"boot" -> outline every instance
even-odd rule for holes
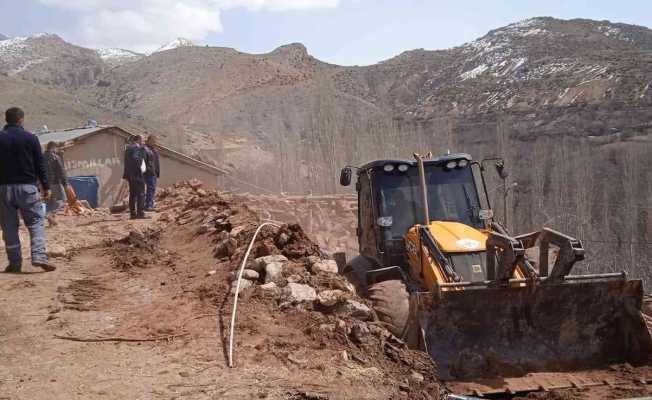
[[[32,261],[32,265],[36,267],[42,268],[45,272],[51,272],[56,270],[56,267],[48,262],[49,261]]]
[[[6,273],[20,273],[21,271],[21,266],[11,265],[10,265],[6,267],[4,271]]]

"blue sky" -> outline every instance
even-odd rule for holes
[[[561,18],[587,18],[652,26],[652,0],[609,1],[605,0],[509,0],[503,1],[475,0],[442,1],[432,0],[0,0],[0,13],[3,17],[0,33],[11,36],[26,35],[37,32],[56,33],[72,43],[93,47],[121,47],[139,51],[150,51],[162,44],[177,37],[188,37],[196,43],[232,47],[245,52],[262,53],[291,42],[303,42],[311,54],[324,61],[346,65],[371,64],[413,48],[439,49],[456,46],[484,35],[487,31],[523,19],[536,16],[551,16]]]

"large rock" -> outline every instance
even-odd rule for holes
[[[311,270],[314,274],[324,273],[337,274],[338,272],[338,268],[337,263],[333,260],[320,260],[322,261],[316,262],[312,265]]]
[[[267,256],[256,258],[253,264],[252,268],[258,272],[265,271],[266,265],[273,263],[284,263],[288,261],[287,257],[280,255],[271,255]]]
[[[369,321],[373,319],[373,311],[369,307],[362,303],[352,300],[348,299],[340,306],[338,311],[342,313],[350,316],[357,319],[365,321]]]
[[[235,238],[229,238],[222,241],[216,245],[214,252],[214,256],[217,258],[229,257],[233,255],[237,249],[238,243]]]
[[[344,300],[345,292],[341,290],[336,289],[334,290],[326,290],[322,291],[318,294],[317,299],[318,303],[324,306],[331,307]]]
[[[279,262],[273,262],[265,265],[265,283],[274,282],[278,282],[282,280],[283,276],[282,277],[283,269],[283,264]]]
[[[314,288],[310,286],[302,284],[294,283],[288,283],[288,285],[282,289],[281,296],[281,300],[284,302],[293,304],[306,303],[311,303],[317,299],[317,294]]]
[[[254,281],[258,280],[260,278],[260,274],[254,270],[248,269],[244,269],[242,273],[242,278]],[[237,279],[239,271],[235,269],[231,274],[232,279]]]
[[[271,291],[275,292],[279,289],[275,282],[270,282],[259,286],[259,288],[265,291]]]
[[[58,245],[54,244],[48,246],[47,255],[52,258],[65,257],[67,256],[67,251],[65,247]]]
[[[252,281],[245,279],[241,279],[238,293],[241,293],[243,290],[254,286],[254,284]],[[235,294],[236,289],[237,285],[237,280],[232,281],[231,290],[231,294]]]
[[[244,271],[243,269],[243,278],[250,280],[257,280],[260,278],[260,274],[257,271],[249,269],[245,269]]]

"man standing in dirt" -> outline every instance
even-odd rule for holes
[[[38,186],[39,180],[43,190],[43,198],[47,200],[50,195],[49,186],[41,146],[37,137],[23,128],[24,112],[20,108],[14,107],[7,110],[5,114],[6,125],[0,133],[0,223],[9,264],[5,271],[11,273],[20,273],[22,266],[22,256],[19,232],[19,213],[22,218],[29,232],[31,241],[31,261],[33,266],[39,267],[48,272],[57,269],[49,263],[46,251],[46,240],[44,219],[45,213]]]
[[[145,207],[145,183],[144,174],[146,170],[145,157],[145,153],[142,136],[135,135],[125,149],[124,164],[124,170],[123,179],[127,180],[129,187],[129,207],[131,219],[146,219],[144,211]]]
[[[160,177],[160,164],[159,155],[155,145],[157,141],[155,135],[149,135],[145,144],[146,162],[145,183],[146,181],[146,190],[145,211],[155,211],[155,197],[158,177]]]
[[[47,169],[47,175],[51,190],[51,195],[47,205],[47,218],[50,226],[56,226],[58,223],[55,217],[56,212],[62,207],[66,200],[66,188],[68,184],[67,177],[62,158],[59,152],[59,145],[55,142],[49,142],[46,147],[45,158]]]

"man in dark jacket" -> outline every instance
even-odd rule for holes
[[[45,213],[37,185],[40,181],[44,194],[42,198],[46,199],[50,196],[49,187],[41,146],[37,137],[23,128],[24,112],[19,108],[14,107],[6,110],[5,117],[7,123],[0,135],[0,225],[2,229],[9,265],[4,272],[18,273],[22,269],[22,256],[19,232],[19,213],[29,231],[31,242],[31,264],[47,271],[52,271],[57,269],[49,263],[46,251],[46,240],[44,219]]]
[[[155,207],[155,199],[157,183],[158,178],[160,178],[160,164],[159,155],[156,146],[157,143],[155,135],[149,135],[145,144],[146,162],[145,182],[147,187],[146,190],[145,211],[154,211]]]
[[[46,151],[44,155],[47,169],[47,176],[51,191],[51,196],[46,206],[47,218],[51,226],[56,226],[57,224],[55,217],[55,213],[62,207],[66,200],[66,193],[65,188],[68,186],[67,177],[62,158],[59,152],[59,145],[55,142],[49,142],[46,147]]]
[[[146,218],[144,213],[145,205],[145,185],[144,174],[146,169],[145,160],[145,152],[143,146],[143,141],[141,135],[136,135],[126,147],[124,159],[124,170],[123,179],[127,179],[129,186],[129,207],[131,219],[142,219]]]

